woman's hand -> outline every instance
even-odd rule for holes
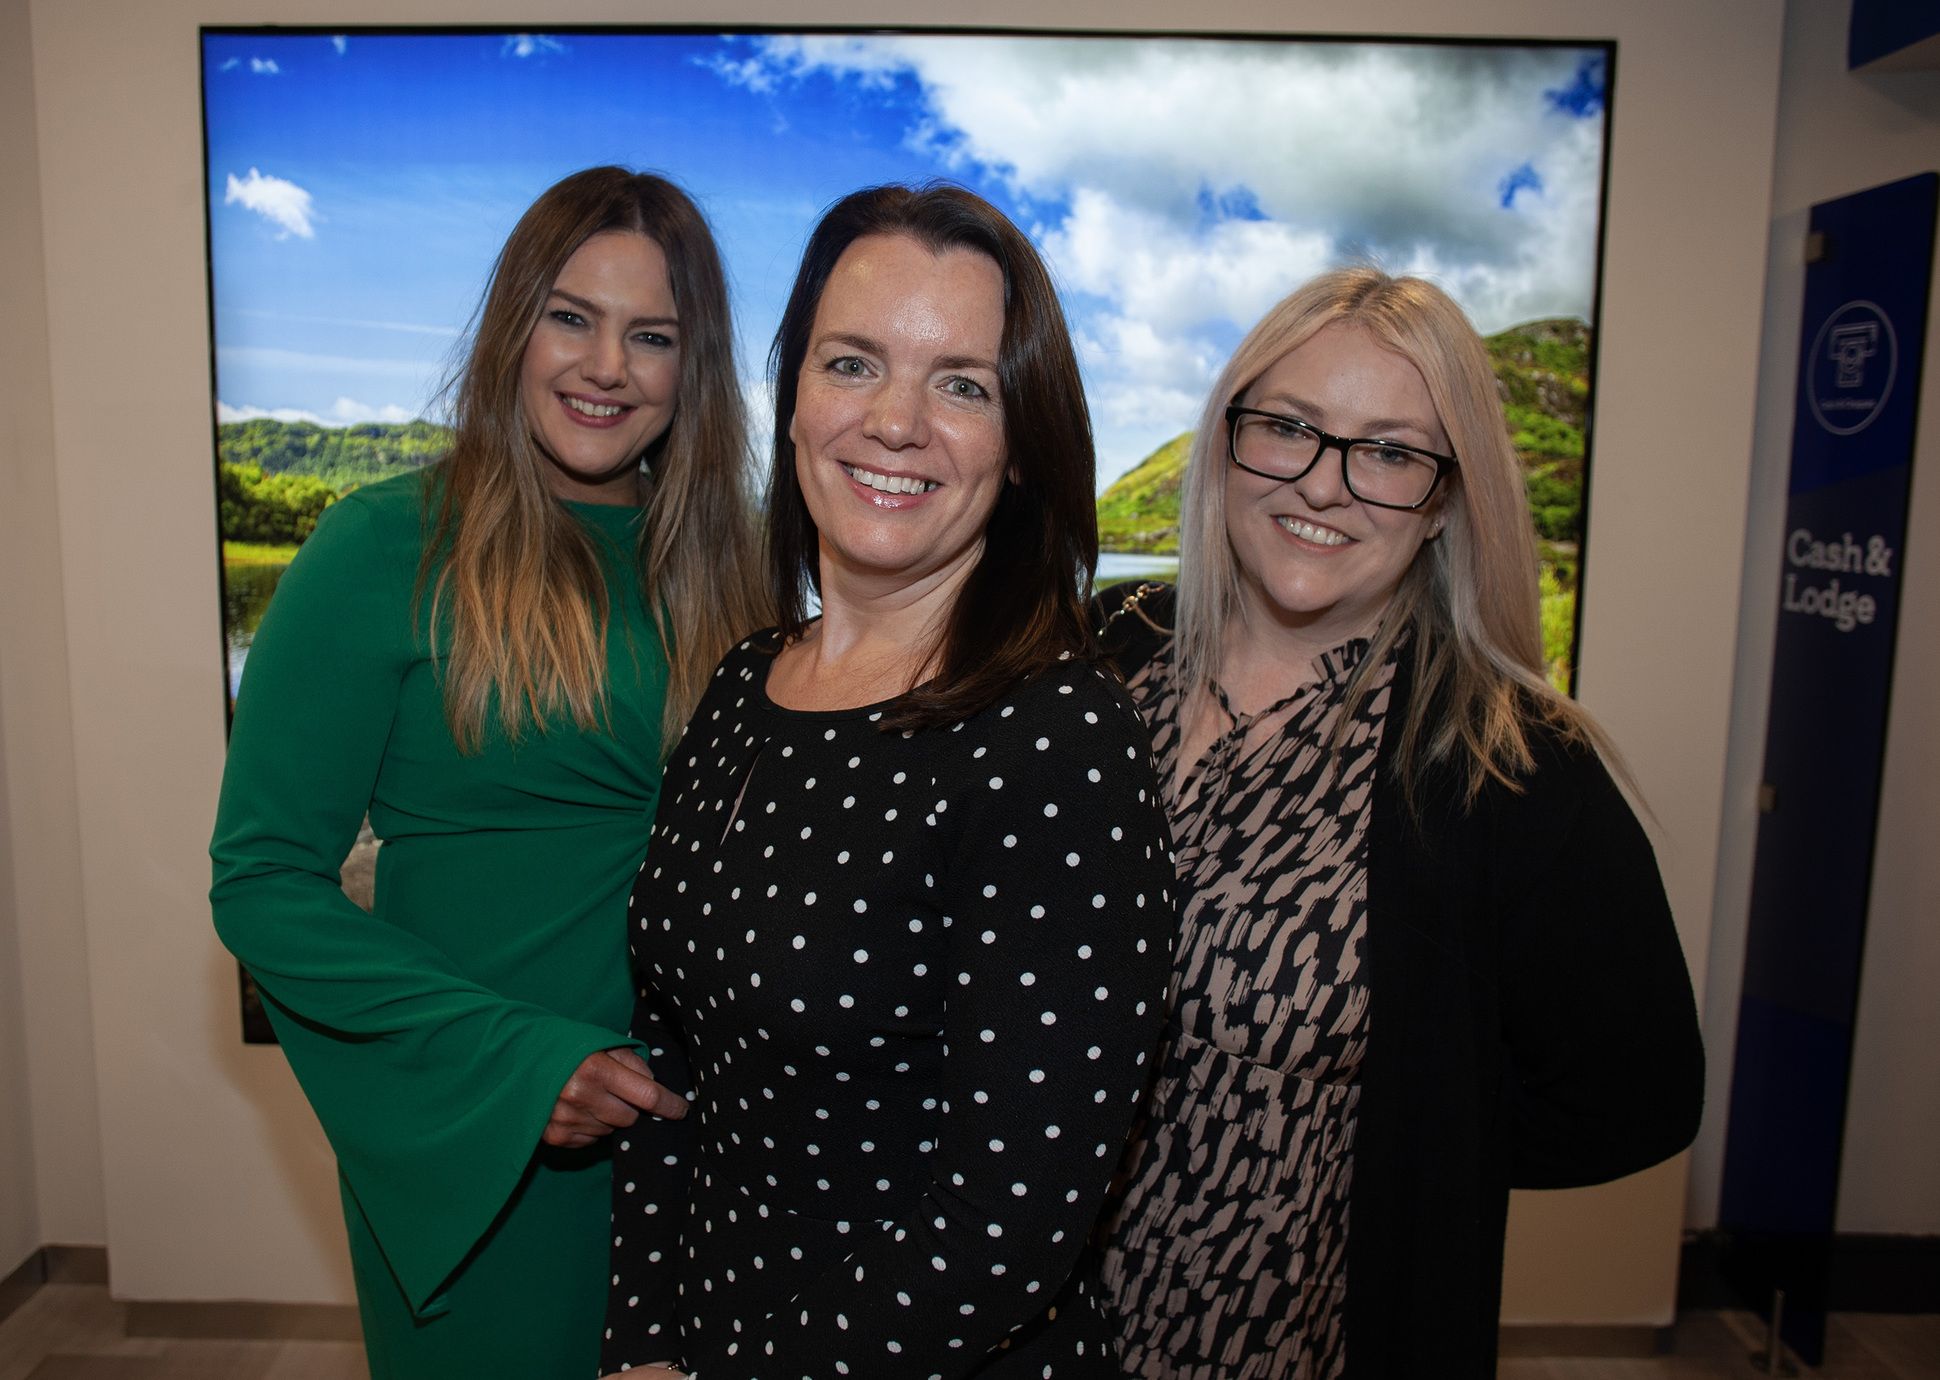
[[[621,1047],[588,1054],[563,1087],[541,1139],[544,1144],[570,1148],[584,1147],[618,1129],[633,1125],[643,1111],[672,1121],[686,1116],[688,1105],[685,1099],[653,1080],[649,1066],[633,1049]],[[643,1372],[652,1375],[657,1367]]]

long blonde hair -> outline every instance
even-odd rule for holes
[[[1371,646],[1348,687],[1338,729],[1344,733],[1380,666],[1406,634],[1414,687],[1396,746],[1395,767],[1411,799],[1428,767],[1459,761],[1470,800],[1492,779],[1508,785],[1533,766],[1529,730],[1539,722],[1616,760],[1605,735],[1579,706],[1550,687],[1544,675],[1534,530],[1485,346],[1461,310],[1442,290],[1423,280],[1355,267],[1320,275],[1284,298],[1246,335],[1216,383],[1191,446],[1182,491],[1181,561],[1177,610],[1178,663],[1185,703],[1193,702],[1220,669],[1229,624],[1238,610],[1241,577],[1227,531],[1227,440],[1225,408],[1283,357],[1332,323],[1354,324],[1419,370],[1460,464],[1439,497],[1443,528],[1437,539],[1423,543],[1388,606]]]
[[[643,456],[652,478],[639,544],[641,590],[667,652],[671,674],[662,714],[663,752],[670,750],[715,664],[731,643],[768,619],[756,563],[745,415],[737,376],[725,278],[711,234],[698,209],[677,186],[658,176],[599,166],[571,175],[548,189],[523,215],[499,254],[474,325],[467,360],[452,386],[454,445],[431,482],[443,492],[419,569],[419,591],[430,585],[432,642],[443,639],[445,715],[461,751],[476,752],[492,719],[513,742],[563,710],[583,732],[606,724],[608,704],[606,635],[611,608],[593,540],[553,496],[521,402],[519,380],[524,351],[554,282],[573,253],[596,233],[625,230],[652,238],[665,255],[682,333],[675,418]]]

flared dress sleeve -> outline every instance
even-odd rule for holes
[[[557,1096],[579,1062],[594,1051],[635,1043],[614,1030],[502,995],[469,975],[452,955],[406,927],[358,908],[341,891],[339,872],[372,799],[399,709],[400,689],[415,656],[413,597],[415,552],[380,539],[371,509],[354,497],[333,505],[285,574],[250,650],[236,707],[214,836],[212,906],[219,937],[254,976],[285,1052],[338,1157],[342,1177],[416,1315],[443,1312],[439,1292],[506,1207],[532,1159]]]

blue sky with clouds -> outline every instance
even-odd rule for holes
[[[604,161],[660,170],[686,185],[710,217],[730,266],[748,396],[765,398],[759,374],[804,239],[819,209],[844,192],[876,182],[950,176],[994,200],[1034,236],[1061,285],[1084,367],[1099,443],[1101,485],[1191,424],[1214,374],[1246,326],[1303,278],[1339,262],[1368,260],[1440,280],[1486,332],[1545,315],[1590,315],[1606,98],[1599,50],[1423,45],[993,37],[976,35],[307,34],[287,31],[204,36],[219,415],[306,417],[330,423],[405,419],[427,408],[503,238],[531,199],[564,173]]]

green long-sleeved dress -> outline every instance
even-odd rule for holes
[[[415,474],[365,487],[332,507],[284,576],[251,648],[237,701],[214,841],[213,911],[220,935],[254,975],[288,1057],[336,1152],[366,1342],[374,1380],[451,1376],[588,1377],[595,1373],[606,1279],[610,1160],[605,1147],[572,1153],[539,1146],[558,1091],[587,1053],[623,1044],[632,1004],[624,935],[625,897],[643,855],[658,793],[666,658],[635,577],[637,509],[567,504],[601,549],[609,596],[610,731],[580,732],[566,719],[511,745],[494,730],[476,756],[461,755],[448,730],[415,582],[426,531],[427,483]],[[338,871],[367,811],[379,840],[374,914],[363,913],[340,892]]]

